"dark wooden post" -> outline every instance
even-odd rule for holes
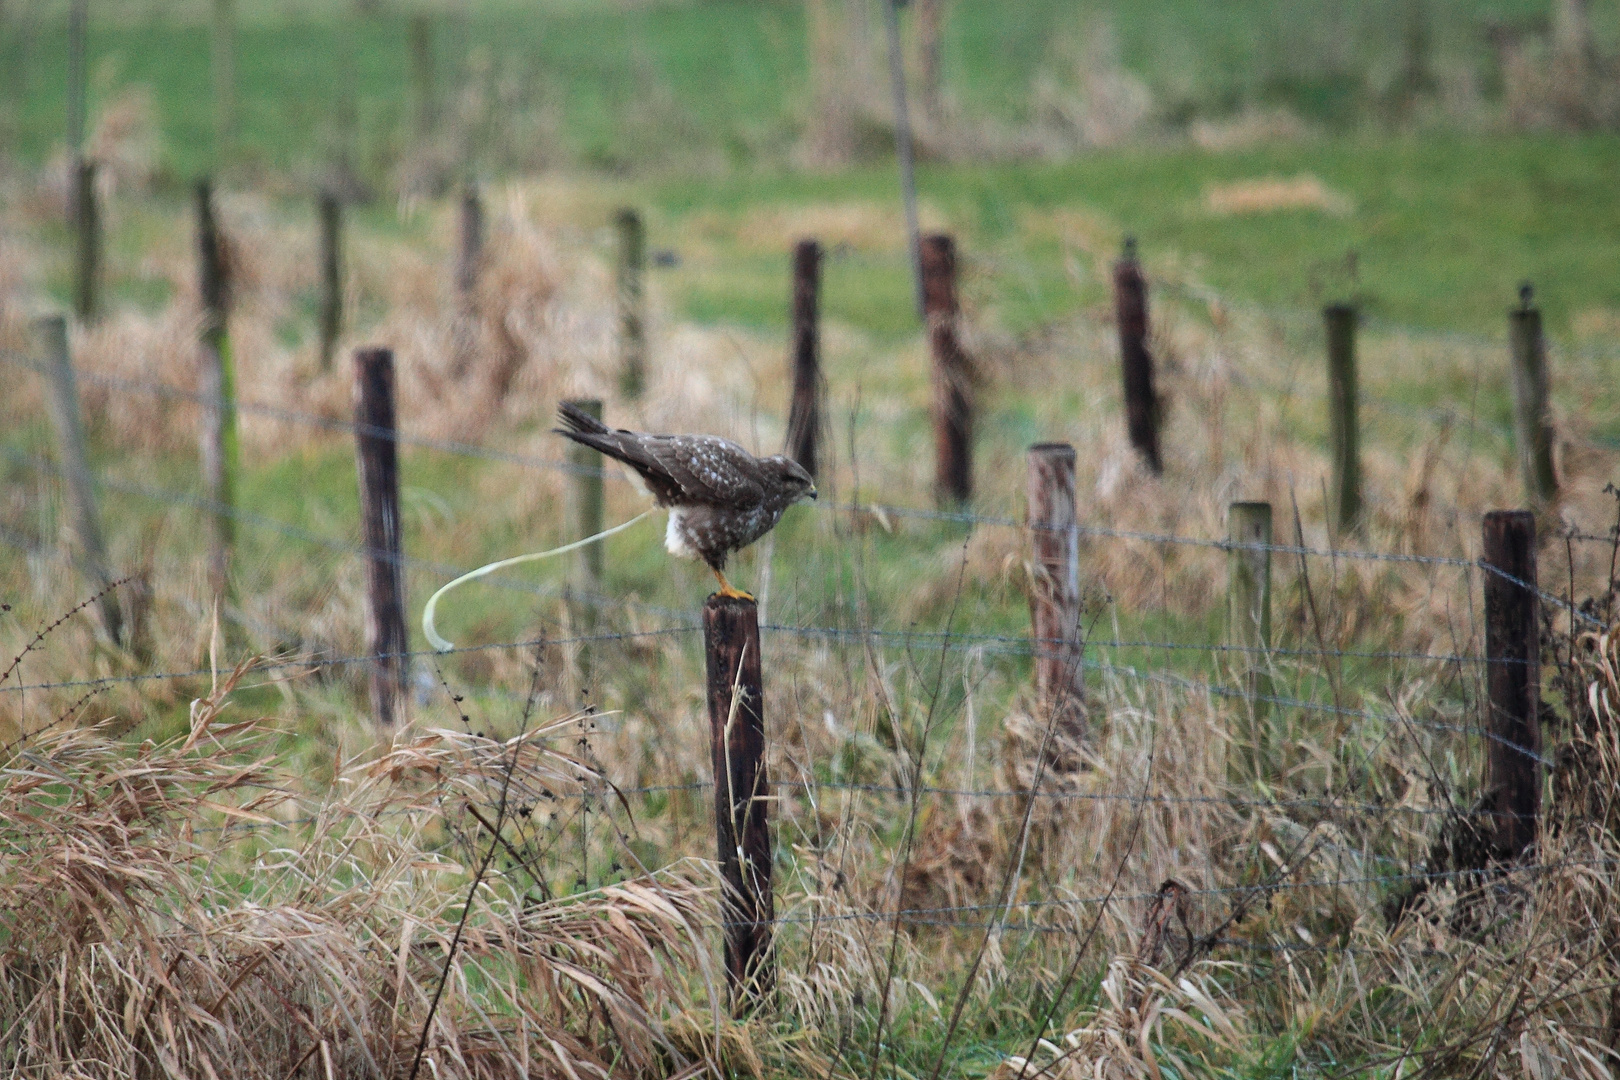
[[[98,605],[104,632],[115,645],[122,642],[122,615],[118,601],[111,589],[113,583],[101,531],[75,379],[68,345],[66,321],[62,316],[46,316],[35,321],[34,329],[46,379],[47,404],[57,435],[59,466],[72,512],[72,524],[78,564],[103,592]]]
[[[95,188],[96,164],[90,160],[81,157],[77,161],[74,176],[77,244],[75,283],[75,314],[83,324],[93,321],[97,313],[101,254],[100,217]]]
[[[1127,430],[1131,443],[1155,476],[1163,472],[1158,430],[1159,412],[1154,387],[1153,361],[1148,347],[1149,319],[1146,283],[1137,258],[1135,238],[1126,237],[1122,258],[1115,265],[1113,275],[1114,296],[1121,353],[1124,402]]]
[[[331,190],[322,190],[318,200],[320,247],[319,255],[321,276],[318,318],[318,342],[320,370],[330,371],[342,323],[342,210],[337,194]]]
[[[1252,780],[1268,777],[1271,743],[1265,721],[1269,713],[1271,686],[1267,653],[1271,643],[1271,553],[1268,547],[1273,543],[1272,508],[1268,502],[1236,502],[1229,505],[1228,530],[1228,588],[1227,643],[1240,651],[1233,654],[1233,667],[1241,676],[1253,724],[1245,749],[1252,757],[1242,768],[1228,770],[1238,780]]]
[[[456,272],[456,287],[464,307],[469,306],[477,286],[481,268],[484,239],[484,217],[479,188],[476,182],[468,181],[462,191],[459,205],[458,226],[458,256]]]
[[[822,386],[820,362],[819,302],[822,250],[816,239],[798,241],[793,254],[792,331],[792,395],[787,433],[787,453],[813,476],[817,476]]]
[[[1327,345],[1331,475],[1328,512],[1329,524],[1335,536],[1347,536],[1359,530],[1362,514],[1358,416],[1358,391],[1356,353],[1357,309],[1349,304],[1340,303],[1326,306],[1323,311]]]
[[[1054,717],[1054,730],[1078,737],[1086,736],[1083,663],[1084,644],[1080,624],[1080,590],[1075,485],[1076,452],[1070,444],[1044,443],[1029,447],[1027,477],[1028,521],[1031,532],[1033,577],[1029,596],[1036,690],[1039,701]]]
[[[1509,312],[1515,407],[1515,430],[1520,469],[1526,496],[1532,506],[1545,507],[1556,498],[1558,488],[1553,459],[1553,433],[1548,410],[1548,375],[1545,343],[1540,310],[1533,304],[1533,287],[1526,282],[1520,289],[1520,306]]]
[[[960,345],[956,249],[950,235],[932,235],[922,238],[920,251],[924,306],[933,362],[933,413],[936,447],[936,500],[943,506],[966,504],[972,497],[972,436],[973,414],[971,361]]]
[[[1488,698],[1485,803],[1492,812],[1493,850],[1501,858],[1514,858],[1535,840],[1541,789],[1539,711],[1539,595],[1537,589],[1535,514],[1525,510],[1488,512],[1483,520],[1483,587]]]
[[[232,516],[238,453],[234,392],[234,366],[229,346],[228,327],[229,281],[223,243],[213,205],[210,181],[198,181],[195,192],[197,227],[199,292],[202,311],[200,388],[203,406],[200,454],[207,496],[216,508],[210,516],[212,526],[209,565],[210,584],[214,599],[223,607],[230,595],[229,562],[234,540],[234,522]]]
[[[709,596],[703,612],[707,669],[707,692],[715,789],[717,848],[727,895],[723,903],[725,931],[725,964],[735,1012],[742,1013],[769,994],[774,984],[774,962],[771,945],[774,914],[772,886],[773,848],[768,811],[770,794],[764,754],[765,738],[762,705],[762,680],[757,606],[753,600],[716,594]]]
[[[622,393],[631,400],[639,397],[644,390],[646,377],[646,356],[644,310],[645,233],[641,216],[635,209],[626,207],[618,210],[615,221],[618,244],[616,278],[620,333],[620,380]]]
[[[374,722],[388,727],[401,718],[407,697],[409,664],[405,614],[405,599],[397,453],[394,362],[391,349],[366,347],[355,352],[355,416],[362,527],[368,571],[368,647],[374,658],[370,670],[370,700]]]

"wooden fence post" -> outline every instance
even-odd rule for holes
[[[774,914],[772,886],[773,848],[768,809],[770,793],[765,761],[760,641],[756,602],[748,598],[709,596],[703,614],[718,856],[724,879],[725,964],[734,1011],[741,1014],[772,992],[775,974],[771,943]]]
[[[1513,859],[1535,840],[1541,790],[1539,708],[1539,597],[1537,585],[1535,514],[1526,510],[1488,512],[1483,520],[1483,588],[1488,709],[1485,789],[1494,853],[1501,858]]]
[[[1533,287],[1527,282],[1520,287],[1520,306],[1509,312],[1515,407],[1515,430],[1520,469],[1526,495],[1531,505],[1541,509],[1556,499],[1558,487],[1553,458],[1553,432],[1548,411],[1548,375],[1545,343],[1540,310],[1533,304]]]
[[[1054,730],[1082,740],[1086,735],[1083,660],[1084,645],[1080,623],[1080,593],[1075,481],[1076,450],[1067,443],[1042,443],[1031,446],[1027,453],[1028,524],[1031,531],[1033,577],[1029,595],[1036,692],[1042,707],[1052,713]]]
[[[569,443],[569,463],[573,471],[570,487],[569,516],[575,539],[584,539],[604,530],[604,457],[597,451],[577,443]],[[576,636],[588,636],[594,633],[598,624],[595,597],[600,596],[604,565],[603,545],[596,542],[577,551],[573,586],[569,590],[570,621]],[[592,650],[586,642],[572,650],[581,687],[590,685],[592,666]],[[600,399],[577,399],[569,402],[600,421],[603,414],[603,405]],[[575,602],[573,594],[577,591],[581,597]]]
[[[1154,475],[1162,474],[1163,469],[1158,429],[1159,409],[1154,387],[1153,361],[1148,347],[1149,319],[1146,283],[1138,263],[1135,237],[1126,237],[1122,258],[1115,265],[1113,275],[1114,296],[1121,353],[1124,405],[1128,435],[1132,444]]]
[[[215,601],[223,608],[230,596],[229,562],[234,540],[234,494],[238,460],[233,359],[230,350],[228,331],[229,280],[223,241],[214,211],[210,182],[206,179],[198,181],[195,191],[197,227],[199,291],[203,317],[201,336],[202,366],[199,378],[203,408],[200,454],[207,496],[214,505],[209,563],[211,589]]]
[[[820,365],[819,304],[822,252],[821,245],[814,238],[798,241],[793,254],[792,331],[792,396],[787,431],[787,453],[813,477],[817,476],[821,420],[822,375]]]
[[[320,193],[318,201],[320,244],[319,254],[321,277],[318,323],[320,370],[330,371],[342,323],[342,208],[336,193],[328,188]]]
[[[97,312],[101,254],[100,217],[95,188],[96,162],[81,157],[77,161],[74,175],[77,241],[75,283],[75,314],[80,321],[87,324],[95,319]]]
[[[478,282],[482,265],[484,238],[484,215],[479,188],[476,181],[468,181],[462,191],[459,205],[458,226],[458,255],[456,273],[456,287],[464,308],[470,308]]]
[[[110,571],[101,532],[74,375],[68,345],[66,321],[62,316],[48,316],[35,320],[36,347],[42,355],[49,411],[57,436],[60,469],[73,515],[72,520],[79,565],[103,592],[98,604],[103,631],[114,644],[122,644],[122,617],[118,599],[111,590],[114,580]]]
[[[622,393],[629,399],[638,398],[644,390],[646,377],[646,354],[644,308],[645,232],[641,216],[635,209],[626,207],[616,212],[615,223],[618,243],[616,276],[617,298],[620,328],[620,380]]]
[[[1273,543],[1272,506],[1264,502],[1235,502],[1229,505],[1228,531],[1228,588],[1227,643],[1237,649],[1232,666],[1241,674],[1252,723],[1247,750],[1252,756],[1242,769],[1230,771],[1242,779],[1256,780],[1268,777],[1272,746],[1265,720],[1269,713],[1271,686],[1267,651],[1271,643],[1271,552],[1267,549]],[[1259,548],[1237,545],[1265,545]]]
[[[409,665],[406,624],[396,425],[394,356],[389,348],[364,348],[355,351],[355,417],[362,528],[368,572],[368,647],[374,659],[370,667],[370,701],[374,722],[389,727],[401,718],[407,697]]]
[[[1331,473],[1328,513],[1330,528],[1335,536],[1347,536],[1359,530],[1362,513],[1359,444],[1356,345],[1357,309],[1349,304],[1340,303],[1326,306],[1323,312],[1327,343]]]
[[[954,242],[949,235],[931,235],[921,239],[920,256],[925,316],[933,361],[934,419],[936,450],[936,499],[942,507],[965,505],[972,497],[972,440],[973,414],[971,361],[960,345],[958,334],[960,311],[957,292],[957,262]]]

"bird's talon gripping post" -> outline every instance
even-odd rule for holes
[[[717,595],[724,598],[737,599],[744,599],[752,602],[756,599],[750,594],[732,587],[721,571],[713,570],[715,575],[721,587]]]

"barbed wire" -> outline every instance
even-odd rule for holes
[[[475,444],[405,434],[393,429],[330,418],[316,414],[234,399],[221,399],[234,409],[274,416],[279,419],[417,445],[455,455],[470,456],[582,475],[623,478],[618,470],[588,466],[489,449]],[[1483,568],[1527,589],[1534,587],[1481,560],[1415,554],[1314,548],[1309,546],[1214,539],[1079,524],[1071,527],[1081,535],[1231,550],[1258,551],[1366,561],[1381,561]],[[1020,528],[1028,524],[1012,517],[960,511],[944,511],[876,503],[817,504],[817,509],[847,513],[860,513]],[[216,402],[201,394],[156,381],[133,380],[90,372],[75,372],[89,381],[212,405]],[[38,371],[39,363],[14,354],[0,353],[0,359]],[[1607,543],[1614,538],[1578,532],[1573,538]],[[1564,605],[1560,598],[1541,592],[1542,599]]]
[[[915,918],[950,914],[1079,907],[1148,901],[1158,898],[1161,893],[1154,892],[1018,901],[1005,903],[906,908],[882,911],[780,916],[770,922],[774,925],[785,925],[851,921],[921,921]],[[1189,889],[1179,895],[1190,897],[1247,896],[1322,888],[1336,888],[1404,882],[1429,882],[1477,876],[1485,872],[1478,869],[1461,869],[1299,881],[1279,881],[1249,885]],[[1597,858],[1564,860],[1524,865],[1503,864],[1492,868],[1498,874],[1530,873],[1573,868],[1588,868],[1620,864],[1620,858]],[[989,925],[1011,929],[1017,925],[997,922]],[[730,925],[755,925],[750,923],[737,922]]]

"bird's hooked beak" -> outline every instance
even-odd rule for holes
[[[812,500],[816,500],[818,495],[817,489],[813,483],[805,495]]]

